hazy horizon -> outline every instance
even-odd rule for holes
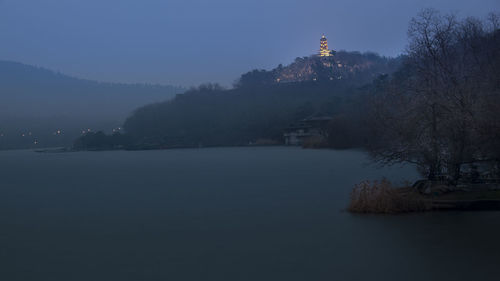
[[[0,0],[0,60],[14,61],[49,69],[79,78],[108,82],[168,84],[187,87],[207,82],[216,82],[228,86],[243,73],[253,69],[269,69],[281,64],[288,64],[299,56],[307,56],[318,52],[320,35],[324,33],[328,37],[331,50],[370,51],[386,56],[396,56],[402,53],[406,44],[406,33],[408,21],[422,8],[433,7],[445,13],[454,12],[460,17],[472,16],[485,17],[489,12],[497,10],[499,5],[495,0],[482,1],[481,5],[464,0],[458,1],[446,0],[434,1],[388,0],[366,3],[362,1],[323,1],[293,2],[281,0],[273,1],[193,1],[148,1],[147,3],[129,0],[117,1],[76,0],[66,1]]]

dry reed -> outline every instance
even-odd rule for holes
[[[396,188],[386,179],[372,182],[368,181],[364,181],[356,185],[355,186],[351,194],[351,200],[348,209],[348,211],[356,213],[371,213],[390,214],[421,211],[427,210],[427,206],[418,193],[414,191],[410,187]]]

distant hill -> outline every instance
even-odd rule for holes
[[[184,89],[179,87],[158,85],[105,83],[75,78],[51,71],[46,69],[8,61],[0,61],[0,149],[60,145],[67,145],[80,134],[83,129],[100,130],[110,130],[115,127],[119,127],[134,108],[150,103],[167,100],[184,91]],[[62,134],[58,134],[57,138],[52,134],[62,129]]]

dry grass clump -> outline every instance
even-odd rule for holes
[[[427,210],[427,207],[421,196],[410,187],[395,188],[389,180],[383,179],[380,181],[376,181],[372,182],[368,181],[364,181],[356,185],[355,186],[351,194],[351,200],[347,211],[358,213],[373,213],[390,214],[421,211]]]

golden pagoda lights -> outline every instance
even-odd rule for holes
[[[328,44],[327,39],[323,34],[320,40],[320,57],[327,57],[332,56],[329,49],[328,48]]]

